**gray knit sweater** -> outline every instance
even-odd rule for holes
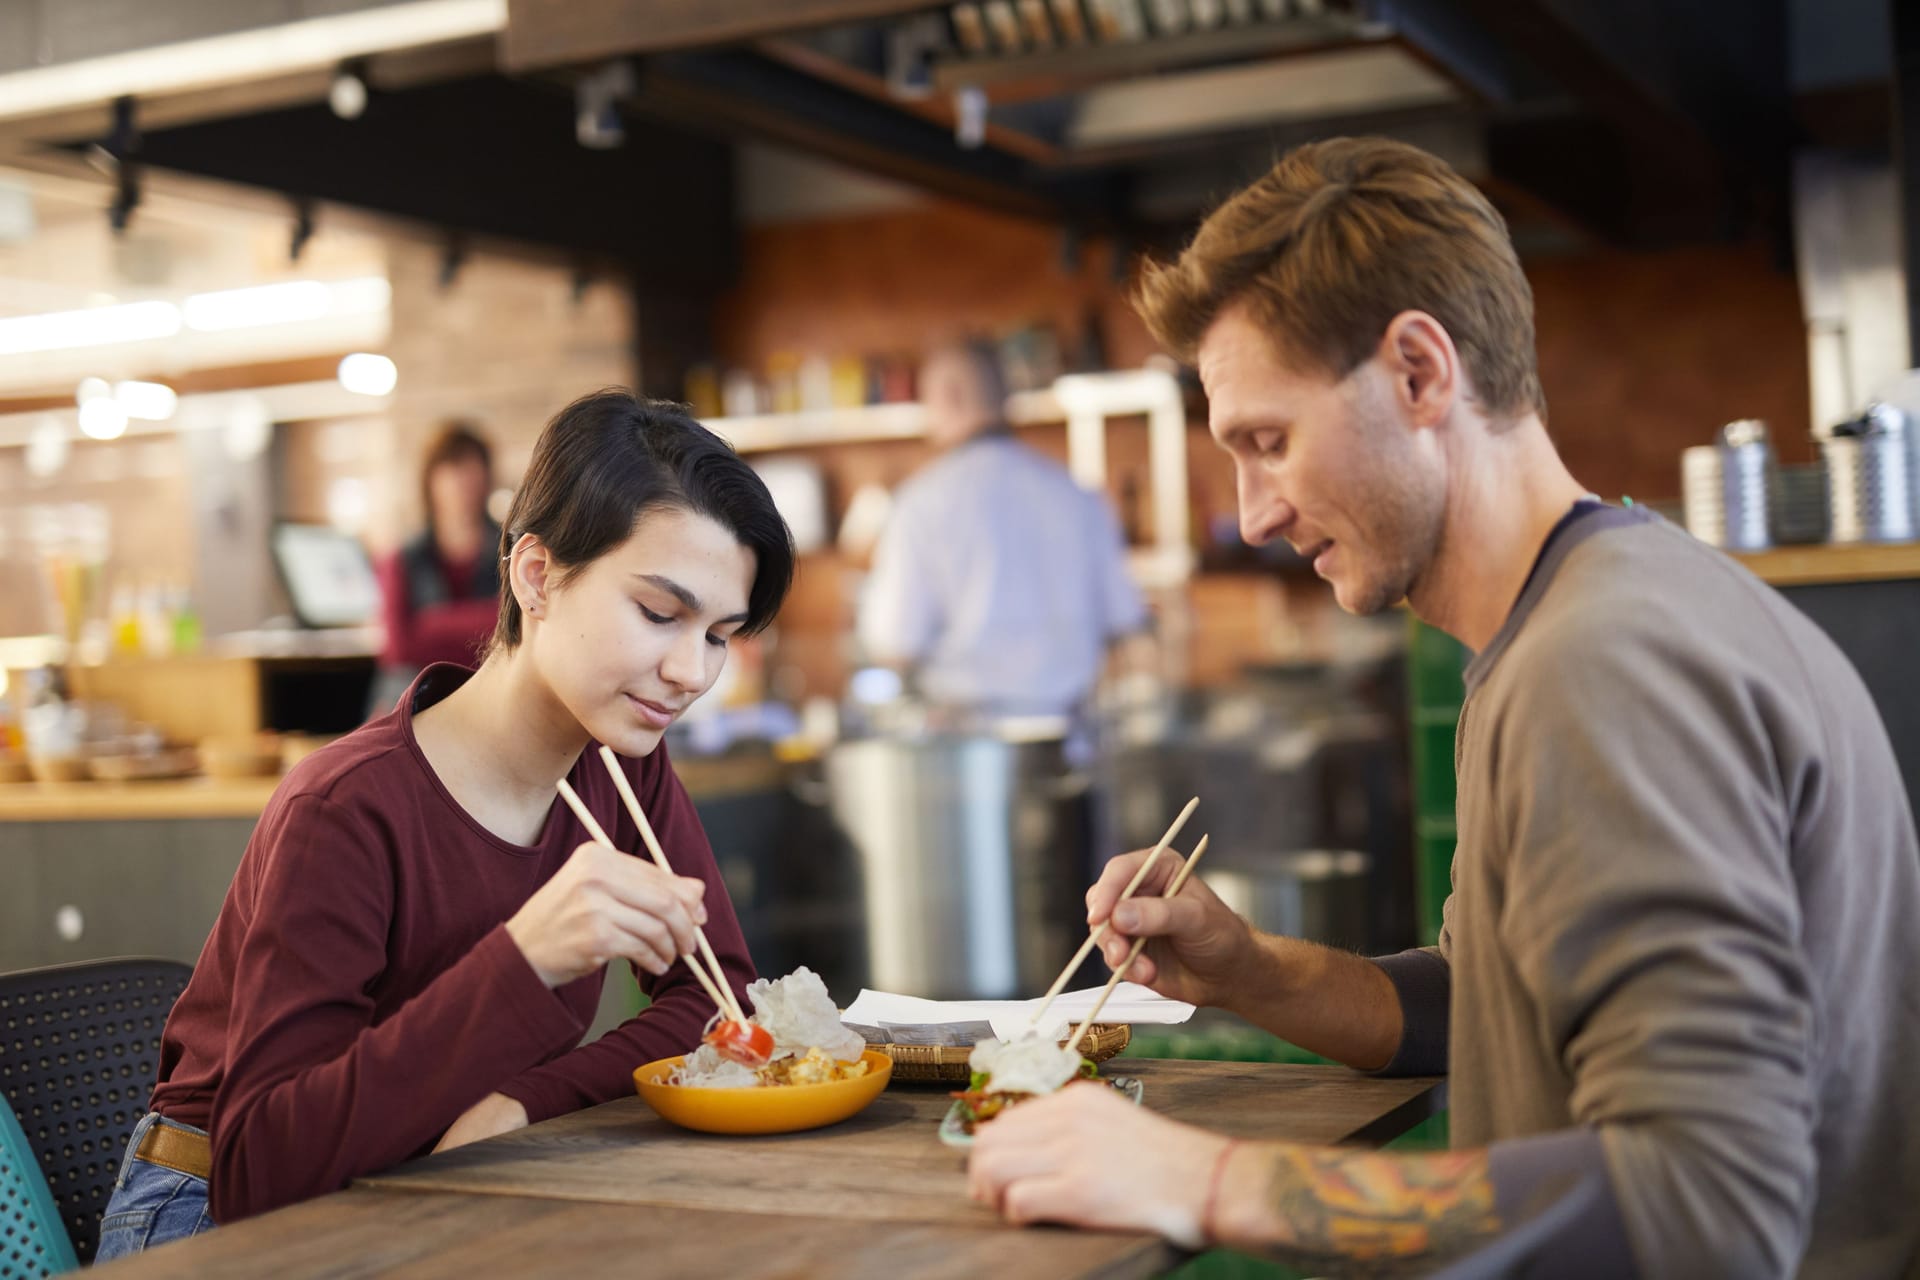
[[[1920,852],[1907,796],[1878,713],[1858,676],[1824,632],[1733,561],[1650,514],[1610,510],[1576,521],[1551,543],[1503,629],[1471,665],[1456,749],[1459,837],[1440,948],[1382,960],[1401,993],[1408,1029],[1392,1070],[1449,1069],[1454,1144],[1489,1145],[1502,1216],[1520,1226],[1489,1272],[1568,1275],[1885,1277],[1920,1276]]]

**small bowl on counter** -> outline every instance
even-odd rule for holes
[[[199,745],[200,767],[205,774],[216,779],[234,779],[277,776],[282,771],[284,744],[279,734],[263,734],[205,738]]]
[[[85,756],[29,756],[27,765],[33,779],[38,782],[50,784],[74,783],[87,780],[90,776],[88,761]]]
[[[199,763],[195,752],[190,749],[173,749],[152,752],[93,755],[87,762],[88,773],[95,780],[107,782],[128,782],[170,779],[191,776],[199,771]]]

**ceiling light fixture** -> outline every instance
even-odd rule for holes
[[[357,394],[379,397],[390,394],[397,384],[397,366],[389,357],[374,353],[352,353],[342,358],[337,371],[338,380],[344,389]]]
[[[297,263],[302,255],[315,230],[315,212],[313,202],[309,200],[296,201],[294,222],[291,230],[289,244],[289,262]]]
[[[624,123],[619,110],[620,101],[634,92],[636,86],[632,65],[617,59],[582,77],[576,84],[576,139],[582,147],[598,150],[616,149],[625,142]]]
[[[507,0],[414,0],[290,21],[235,32],[21,70],[0,77],[0,120],[89,108],[121,92],[159,95],[261,82],[325,70],[349,58],[478,38],[494,39],[507,28]],[[252,6],[257,10],[348,9],[337,2],[321,5]],[[126,13],[143,12],[160,6],[125,6]]]
[[[188,328],[204,332],[213,332],[318,319],[326,315],[329,301],[327,286],[319,281],[304,280],[192,295],[186,299],[182,310]]]
[[[117,236],[127,229],[133,212],[143,199],[138,166],[132,157],[139,150],[141,141],[135,117],[135,99],[124,95],[113,101],[113,128],[104,148],[112,158],[117,179],[114,197],[108,208],[109,225]]]
[[[13,355],[141,341],[172,336],[181,330],[181,309],[166,301],[147,301],[60,312],[0,318],[0,355]]]
[[[78,414],[78,425],[83,434],[95,440],[112,440],[123,435],[127,427],[129,418],[125,409],[112,397],[97,397],[80,406]]]
[[[329,283],[309,279],[192,295],[186,299],[182,309],[186,325],[195,331],[212,332],[314,320],[335,316],[368,314],[387,309],[392,294],[388,282],[382,277],[364,277]]]
[[[129,380],[118,383],[113,389],[112,396],[130,419],[158,422],[170,420],[177,410],[178,396],[172,388],[161,383]]]
[[[0,356],[123,344],[173,337],[185,327],[205,333],[300,321],[379,314],[391,306],[391,288],[386,278],[374,276],[327,282],[309,280],[191,295],[181,307],[164,300],[104,304],[70,311],[0,317]]]
[[[331,81],[328,94],[329,108],[336,117],[343,120],[358,120],[365,113],[369,98],[369,90],[365,75],[365,64],[359,60],[351,60],[340,65]]]
[[[977,150],[984,144],[988,120],[989,100],[985,91],[977,85],[965,85],[956,91],[953,99],[956,145],[964,150]]]
[[[438,278],[439,287],[443,290],[450,289],[457,279],[466,262],[467,250],[463,237],[451,235],[443,248]]]

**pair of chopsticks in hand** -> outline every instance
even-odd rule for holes
[[[1108,919],[1090,934],[1048,990],[1040,1006],[1031,1017],[1029,1025],[1037,1027],[1054,1000],[1087,956],[1112,931],[1112,915],[1110,911]],[[1107,1001],[1146,945],[1147,938],[1135,939],[1125,961],[1116,968],[1090,1010],[1070,1036],[1067,1050],[1075,1052]],[[1187,803],[1124,889],[1119,900],[1132,897],[1159,857],[1167,849],[1199,804],[1198,796]],[[1161,896],[1169,900],[1180,892],[1207,847],[1208,837],[1203,835],[1189,858]]]
[[[747,1018],[726,982],[724,972],[702,929],[696,926],[698,949],[712,969],[711,977],[700,964],[699,957],[690,951],[681,956],[689,970],[725,1016],[737,1022],[745,1023]],[[599,754],[643,840],[655,864],[670,875],[675,875],[613,751],[603,744]],[[595,842],[611,849],[617,848],[564,777],[558,781],[558,792]]]
[[[725,1015],[743,1024],[747,1019],[724,980],[724,973],[702,929],[696,928],[698,948],[715,975],[710,978],[692,951],[682,956],[692,974]],[[674,873],[613,751],[603,745],[599,754],[655,863],[670,875]],[[1079,965],[1112,930],[1111,912],[1107,920],[1087,938],[1051,986],[1029,1023],[1036,1027]],[[1143,950],[1147,939],[1136,939],[1125,961],[1115,969],[1096,1001],[1069,1039],[1068,1050],[1075,1051],[1120,981]],[[1131,897],[1197,807],[1198,796],[1188,802],[1121,893],[1120,901]],[[611,849],[616,847],[564,777],[557,782],[560,795],[595,841]],[[1162,896],[1170,899],[1180,892],[1207,847],[1208,837],[1204,835]]]

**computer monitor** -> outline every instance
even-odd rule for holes
[[[377,577],[365,547],[355,535],[324,525],[279,522],[273,527],[270,544],[274,560],[296,618],[304,626],[318,628],[368,625],[377,619],[380,608],[380,595]]]

